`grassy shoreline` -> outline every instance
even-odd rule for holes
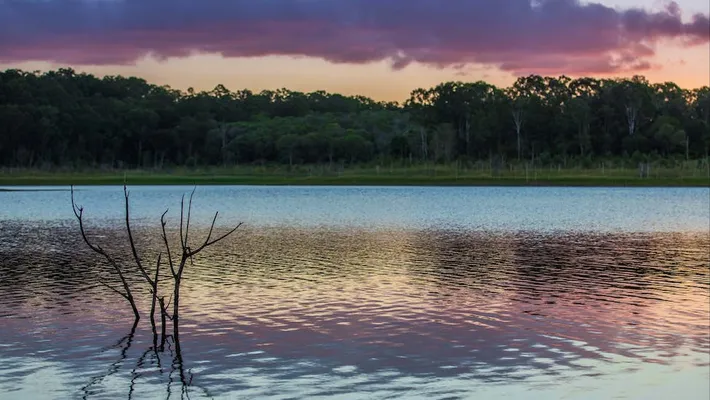
[[[287,174],[283,172],[244,173],[240,171],[194,171],[184,170],[170,173],[164,172],[121,171],[55,172],[20,171],[0,173],[0,186],[11,187],[89,185],[122,185],[124,181],[130,185],[299,185],[334,186],[354,185],[371,186],[561,186],[636,187],[710,187],[710,179],[706,176],[685,176],[678,174],[666,174],[641,178],[629,171],[609,171],[604,174],[594,171],[546,171],[526,174],[512,173],[494,176],[474,172],[456,173],[449,171],[434,171],[428,174],[400,172],[384,173],[365,170],[346,171],[338,175],[317,175],[302,173]]]

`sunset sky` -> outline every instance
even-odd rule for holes
[[[303,91],[324,90],[349,94],[361,94],[380,100],[403,101],[416,87],[430,87],[447,80],[484,81],[507,87],[517,76],[530,74],[610,77],[643,74],[653,82],[671,80],[688,89],[710,84],[710,3],[706,0],[599,0],[591,3],[572,0],[111,0],[0,0],[0,69],[46,70],[67,67],[100,75],[115,74],[141,76],[150,82],[180,88],[210,89],[222,82],[230,91],[245,88],[254,90],[286,88]]]

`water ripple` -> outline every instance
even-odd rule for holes
[[[398,230],[275,228],[257,227],[241,230],[235,240],[212,248],[187,268],[183,293],[182,350],[192,398],[310,398],[340,396],[372,398],[400,397],[438,399],[484,396],[595,397],[636,397],[651,393],[684,393],[683,398],[703,398],[709,377],[710,325],[710,241],[705,233],[563,234],[525,232],[499,233],[459,230]],[[168,389],[180,393],[170,356],[145,351],[152,345],[146,327],[141,324],[126,346],[131,316],[122,301],[97,284],[98,276],[111,276],[106,266],[84,249],[73,226],[5,223],[0,234],[0,324],[0,391],[11,398],[122,397],[129,393],[137,398],[166,397]],[[93,234],[115,247],[119,259],[130,262],[123,231],[97,227]],[[160,249],[155,230],[138,229],[142,249]],[[148,295],[134,276],[142,302]],[[31,383],[39,379],[48,382],[40,387]],[[156,253],[150,250],[143,256],[152,259]]]

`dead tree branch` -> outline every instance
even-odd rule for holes
[[[127,189],[126,185],[124,183],[123,190],[124,188],[125,210],[125,222],[130,245],[133,257],[135,261],[137,267],[139,271],[145,280],[149,283],[152,289],[153,281],[148,274],[142,263],[140,258],[137,253],[137,251],[130,224],[129,197],[130,192]]]
[[[148,283],[152,297],[150,312],[150,320],[154,336],[154,347],[157,347],[157,325],[155,319],[156,308],[160,309],[162,339],[160,348],[163,348],[166,338],[166,322],[169,318],[173,323],[173,340],[179,344],[179,318],[180,292],[183,275],[188,260],[193,264],[193,257],[205,249],[227,238],[242,226],[241,222],[225,233],[213,239],[213,235],[219,212],[215,213],[210,225],[208,233],[201,245],[193,250],[190,246],[189,239],[193,198],[196,188],[191,191],[185,210],[185,195],[182,196],[180,206],[180,253],[179,258],[174,260],[166,230],[166,217],[168,210],[163,213],[160,218],[163,243],[166,251],[158,254],[154,272],[149,273],[139,255],[131,226],[130,215],[130,194],[125,183],[123,187],[124,193],[125,223],[132,256],[140,276]],[[133,295],[122,268],[101,246],[91,242],[86,234],[83,217],[83,208],[76,205],[73,185],[71,191],[71,198],[73,211],[78,221],[82,238],[92,251],[102,256],[116,272],[123,286],[123,291],[100,280],[99,283],[121,296],[129,302],[134,312],[136,324],[140,317]],[[164,296],[160,296],[158,292],[161,265],[164,253],[167,257],[167,261],[173,281],[173,290],[170,298],[166,304]],[[172,305],[172,315],[167,311]]]
[[[166,222],[165,217],[167,209],[161,217],[162,236],[168,258],[168,263],[170,267],[174,285],[173,290],[172,303],[173,309],[172,316],[166,316],[173,321],[174,336],[176,341],[179,340],[178,335],[179,317],[180,291],[184,269],[188,260],[192,261],[192,258],[206,248],[219,242],[233,234],[243,223],[240,223],[231,230],[215,239],[211,239],[218,216],[218,212],[216,212],[210,226],[208,234],[202,245],[194,250],[191,249],[189,242],[189,234],[191,219],[191,212],[193,199],[196,188],[193,188],[188,199],[187,210],[185,210],[185,196],[183,195],[181,199],[180,210],[180,222],[179,227],[181,251],[179,261],[173,260],[166,232]]]
[[[168,260],[172,275],[175,275],[176,271],[175,271],[169,244],[167,237],[166,231],[165,227],[166,227],[165,215],[167,214],[169,210],[167,210],[161,215],[161,220],[162,236],[166,250],[167,256],[168,256]]]
[[[83,217],[83,207],[77,205],[75,201],[73,184],[71,187],[71,198],[72,208],[75,216],[78,221],[81,235],[84,241],[91,250],[103,257],[116,272],[123,286],[123,291],[114,288],[102,281],[99,281],[99,283],[109,288],[116,293],[120,295],[130,303],[136,322],[140,319],[140,314],[138,311],[132,292],[121,268],[118,264],[100,245],[91,243],[86,234]]]
[[[137,267],[141,275],[148,284],[151,297],[150,322],[154,336],[158,335],[157,334],[155,316],[155,311],[158,295],[157,291],[158,289],[159,273],[161,258],[161,254],[159,254],[156,265],[154,278],[151,279],[138,254],[132,232],[130,222],[130,214],[129,197],[130,193],[127,189],[125,182],[123,188],[124,192],[125,214],[125,222],[132,254]]]

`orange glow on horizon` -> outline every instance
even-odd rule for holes
[[[111,75],[137,76],[157,85],[168,85],[176,89],[185,90],[191,87],[197,90],[211,90],[220,83],[231,90],[249,89],[256,92],[284,88],[297,91],[308,92],[319,90],[347,95],[362,95],[378,100],[404,102],[412,91],[417,88],[428,88],[447,81],[475,81],[482,80],[500,87],[508,87],[517,78],[512,74],[490,66],[472,65],[460,69],[431,67],[419,64],[413,64],[399,71],[392,70],[387,62],[382,62],[362,65],[336,64],[313,58],[276,56],[252,58],[227,58],[217,55],[196,54],[188,57],[159,61],[152,58],[145,58],[132,65],[72,66],[76,71],[91,73],[98,76]],[[683,88],[691,89],[710,85],[710,51],[700,46],[686,48],[670,47],[660,47],[655,62],[656,67],[649,70],[607,75],[589,75],[601,78],[625,77],[636,74],[643,75],[651,82],[673,81]],[[27,62],[14,64],[0,64],[0,69],[17,68],[28,71],[45,71],[68,66],[44,62]],[[566,75],[561,73],[548,75]]]

